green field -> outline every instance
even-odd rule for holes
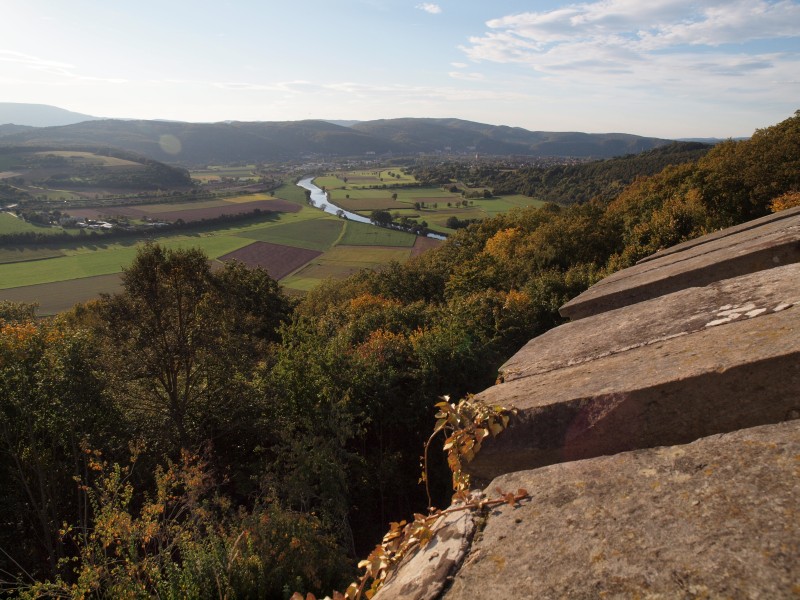
[[[407,260],[415,240],[413,235],[340,219],[307,206],[304,191],[291,184],[276,190],[275,197],[295,202],[303,207],[296,213],[269,213],[243,223],[200,225],[179,235],[167,234],[152,239],[170,248],[197,247],[202,249],[213,259],[258,241],[319,251],[324,254],[282,281],[288,292],[299,293],[317,285],[327,277],[341,277],[363,268],[373,268],[390,260]],[[118,285],[118,274],[131,262],[144,238],[118,239],[76,237],[73,242],[31,248],[21,247],[0,248],[0,300],[5,299],[40,303],[40,314],[50,314],[63,310],[77,302],[88,300],[103,291],[114,291]],[[25,223],[7,215],[6,227]],[[242,200],[265,199],[264,195],[242,196]],[[209,202],[195,203],[195,207],[216,204],[217,199]],[[163,205],[174,208],[193,205],[172,203]]]
[[[48,232],[49,228],[45,227],[39,227],[31,224],[13,215],[6,212],[0,212],[0,235],[4,234],[24,232]]]
[[[89,165],[106,167],[123,166],[128,166],[141,167],[140,163],[114,157],[97,154],[92,152],[68,150],[48,150],[34,153],[41,157],[56,156],[72,159],[76,162]]]
[[[312,289],[328,278],[341,279],[363,269],[373,269],[392,261],[403,262],[409,258],[411,253],[410,248],[405,249],[397,248],[338,246],[332,250],[313,260],[304,267],[281,281],[283,285],[290,289],[305,291]]]
[[[336,218],[306,205],[305,191],[290,182],[277,189],[274,196],[267,194],[242,195],[192,203],[166,203],[158,207],[163,210],[212,207],[232,202],[246,202],[278,198],[297,203],[302,209],[296,213],[270,213],[239,223],[198,225],[187,232],[151,238],[168,247],[200,247],[213,259],[257,241],[318,251],[323,253],[281,281],[289,293],[302,293],[330,277],[341,278],[364,268],[375,268],[392,260],[404,261],[409,257],[416,238],[412,234]],[[28,248],[0,248],[0,298],[40,302],[42,314],[51,314],[104,291],[115,291],[122,268],[129,264],[144,239],[90,239],[77,236],[73,242]],[[365,185],[381,184],[379,177],[388,175],[383,171],[356,171],[340,175],[348,177],[347,189],[331,189],[332,202],[366,214],[379,208],[426,221],[432,230],[447,233],[446,222],[451,215],[461,219],[480,219],[521,206],[542,204],[536,200],[522,196],[468,200],[468,207],[461,206],[462,198],[438,187],[370,189],[353,188],[358,179]],[[28,224],[10,215],[0,213],[0,233],[18,231],[49,231]],[[226,177],[240,176],[252,167],[208,170]],[[335,187],[346,185],[334,175],[315,179],[315,184]],[[415,209],[416,202],[424,203],[424,207]]]
[[[288,201],[294,202],[303,206],[307,205],[305,193],[305,190],[294,184],[284,184],[275,190],[275,196]]]
[[[332,201],[338,206],[348,211],[352,212],[378,210],[398,210],[414,208],[405,203],[395,201],[390,198],[366,198],[356,199],[352,198],[339,199]]]
[[[405,232],[388,229],[380,228],[364,223],[359,223],[352,221],[347,221],[344,233],[340,241],[340,245],[365,246],[386,246],[409,247],[413,246],[416,236]]]
[[[252,240],[269,242],[320,251],[327,251],[337,241],[342,234],[342,230],[345,224],[343,220],[322,217],[312,219],[246,231],[239,235]]]
[[[94,247],[81,247],[64,250],[64,255],[32,262],[20,262],[0,264],[0,289],[4,289],[117,273],[132,261],[137,251],[137,244],[133,242],[110,244],[102,248]],[[251,241],[241,237],[217,235],[205,236],[177,236],[160,238],[158,242],[170,248],[187,247],[197,247],[203,249],[212,259],[247,245]]]
[[[239,179],[255,179],[261,176],[255,172],[256,165],[246,165],[237,167],[221,166],[210,166],[206,169],[190,170],[191,177],[204,183],[216,181],[220,181],[224,178]]]
[[[444,225],[449,217],[454,216],[460,219],[482,219],[510,211],[515,207],[540,206],[545,202],[522,195],[512,195],[499,197],[467,199],[467,207],[463,206],[464,197],[436,186],[420,187],[376,189],[352,189],[349,176],[346,189],[331,187],[335,185],[344,185],[342,180],[337,177],[327,176],[314,179],[316,185],[329,185],[331,201],[346,210],[368,216],[372,210],[386,210],[428,222],[430,228],[443,233],[453,232]],[[418,203],[422,205],[418,211],[414,206]],[[396,201],[391,197],[396,193]]]
[[[34,261],[63,256],[64,252],[60,249],[43,246],[32,248],[21,246],[4,248],[0,247],[0,264],[7,263]]]

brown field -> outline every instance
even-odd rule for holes
[[[418,235],[412,248],[411,256],[417,256],[442,244],[442,241],[436,239]]]
[[[199,221],[203,219],[210,219],[225,215],[243,214],[252,212],[258,209],[264,212],[278,212],[295,213],[301,210],[300,205],[284,200],[277,199],[249,202],[239,202],[227,203],[217,206],[205,206],[201,208],[193,208],[190,203],[183,205],[174,204],[175,209],[163,211],[164,205],[119,206],[99,208],[76,209],[68,211],[71,216],[95,219],[106,217],[122,216],[134,219],[141,219],[148,218],[163,221],[173,221],[180,219],[186,222]]]
[[[317,251],[264,242],[255,242],[218,258],[223,261],[232,260],[238,260],[251,267],[264,267],[272,278],[279,280],[323,253]]]
[[[33,285],[0,290],[0,300],[7,300],[15,302],[35,302],[39,304],[38,315],[51,315],[68,310],[78,302],[83,302],[98,297],[100,293],[118,293],[121,289],[121,280],[119,274],[110,274],[69,280],[65,281]]]

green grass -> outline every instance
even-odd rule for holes
[[[4,212],[0,212],[0,235],[4,234],[26,232],[38,232],[47,233],[52,230],[50,228],[35,226],[11,214]]]
[[[415,235],[404,232],[376,227],[370,224],[347,221],[344,233],[339,243],[343,245],[374,246],[388,246],[409,247],[413,246],[415,239]]]
[[[10,171],[13,167],[20,166],[22,161],[20,154],[12,153],[14,154],[4,153],[0,155],[0,171]]]
[[[306,197],[304,188],[301,188],[293,183],[285,183],[275,190],[275,197],[294,202],[307,207]]]
[[[331,190],[331,197],[334,203],[345,198],[349,195],[351,199],[376,198],[386,198],[391,199],[391,195],[395,190],[392,191],[379,189],[351,189],[348,185],[348,189],[335,189]]]
[[[43,246],[34,248],[24,247],[14,247],[0,248],[0,264],[41,260],[46,259],[59,257],[64,255],[63,251],[53,248]]]
[[[424,202],[425,206],[419,213],[419,218],[442,227],[449,216],[456,216],[461,219],[484,218],[508,212],[516,207],[541,206],[545,203],[537,199],[521,195],[511,195],[499,197],[467,199],[468,207],[461,206],[463,198],[439,187],[379,189],[352,189],[348,186],[347,190],[333,190],[331,196],[334,203],[348,210],[368,215],[369,210],[384,209],[403,214],[404,209],[412,210],[415,203]],[[397,202],[392,202],[391,195],[397,193]],[[451,231],[445,228],[440,231]],[[447,206],[448,201],[452,206]]]
[[[373,169],[338,172],[334,174],[329,174],[315,179],[314,183],[320,187],[324,186],[330,189],[335,188],[339,188],[346,185],[350,189],[364,187],[397,184],[411,184],[416,183],[416,179],[411,175],[402,174],[399,168],[386,168],[382,169]],[[389,171],[400,176],[396,177],[390,176]],[[347,178],[346,183],[343,178]]]
[[[383,183],[387,182],[392,183],[407,184],[416,183],[416,178],[412,175],[403,173],[398,169],[393,168],[391,169],[385,169],[380,172],[379,179],[379,183]],[[399,175],[399,177],[394,177],[389,174],[391,172],[395,175]],[[382,178],[382,182],[380,180]]]
[[[243,167],[210,166],[206,169],[190,170],[190,177],[204,182],[211,181],[217,181],[224,177],[235,178],[256,178],[260,176],[255,172],[255,165],[247,165]]]
[[[17,254],[13,249],[0,250],[0,289],[5,289],[117,273],[134,258],[137,244],[143,243],[143,239],[134,238],[121,240],[83,239],[76,237],[75,241],[55,247],[28,249]],[[200,247],[213,259],[251,243],[255,239],[265,239],[269,228],[278,228],[278,235],[284,237],[285,241],[276,243],[288,243],[293,235],[301,235],[304,231],[314,233],[319,236],[316,240],[307,241],[305,246],[295,240],[293,245],[313,249],[322,244],[325,250],[331,245],[327,241],[337,240],[342,223],[333,217],[325,218],[334,225],[310,225],[308,230],[305,223],[321,220],[321,211],[306,207],[297,213],[267,214],[245,224],[231,224],[226,227],[208,225],[179,235],[171,234],[151,239],[169,247]],[[280,227],[295,226],[285,229],[281,232]],[[256,237],[246,237],[253,232]]]
[[[329,176],[325,176],[317,177],[313,179],[312,183],[318,187],[328,189],[339,188],[345,185],[344,181],[335,176]]]
[[[325,252],[335,243],[342,233],[345,222],[339,219],[321,217],[320,218],[256,229],[241,233],[241,237],[245,237],[252,240],[262,241]]]
[[[392,260],[404,260],[410,256],[410,247],[406,248],[396,247],[371,247],[338,245],[330,251],[315,259],[315,262],[330,263],[337,263],[355,266],[372,267],[377,265],[384,264]]]
[[[390,198],[352,198],[348,199],[338,199],[333,203],[350,212],[378,210],[394,210],[413,209],[413,206],[403,203],[395,201]]]
[[[136,255],[138,244],[132,241],[125,244],[110,244],[104,247],[92,246],[82,246],[66,250],[63,256],[30,262],[0,264],[0,289],[5,289],[117,273],[130,263]],[[198,236],[179,236],[160,238],[159,243],[170,248],[182,248],[197,247],[203,249],[212,259],[249,244],[253,241],[237,236],[212,235]]]
[[[403,262],[408,259],[411,253],[410,248],[396,248],[353,246],[337,246],[330,251],[316,258],[298,271],[282,280],[281,284],[290,289],[301,291],[308,291],[328,278],[341,279],[363,269],[373,269],[392,261]]]
[[[67,190],[61,190],[49,188],[44,188],[35,186],[31,186],[27,188],[28,193],[37,198],[43,197],[48,201],[59,202],[66,200],[81,199],[80,195]]]
[[[141,168],[141,163],[109,156],[99,155],[93,152],[66,150],[51,150],[47,151],[34,152],[39,157],[58,156],[71,159],[75,162],[91,165],[107,167],[122,166],[133,166]]]

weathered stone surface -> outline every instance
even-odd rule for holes
[[[634,266],[609,276],[560,308],[562,316],[575,320],[692,287],[704,286],[714,282],[786,264],[800,262],[800,214],[770,222],[764,225],[736,233]]]
[[[439,596],[448,580],[462,562],[469,548],[475,529],[474,514],[467,509],[442,516],[433,526],[435,534],[432,540],[423,548],[408,557],[387,580],[374,598],[378,600],[433,600]]]
[[[499,369],[506,382],[585,362],[705,329],[710,326],[724,325],[733,321],[759,317],[800,304],[800,262],[731,279],[723,280],[702,288],[692,288],[562,325],[532,340]]]
[[[639,260],[637,264],[643,263],[669,255],[678,253],[694,247],[751,229],[754,229],[763,225],[786,218],[800,215],[800,207],[795,207],[774,213],[728,228],[721,230],[678,244],[657,252],[649,256]]]
[[[517,507],[505,506],[491,513],[445,596],[444,600],[514,598],[556,599],[634,598],[653,599],[690,598],[797,598],[800,587],[800,420],[709,437],[688,445],[637,451],[506,475],[490,483],[489,490],[527,488],[533,499]]]
[[[515,407],[520,411],[504,434],[484,442],[482,450],[465,469],[484,482],[503,473],[641,448],[685,443],[708,435],[785,420],[800,410],[800,305],[780,311],[745,320],[735,320],[722,327],[707,327],[690,335],[678,336],[621,353],[493,386],[477,396],[489,403]]]

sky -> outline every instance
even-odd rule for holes
[[[745,136],[792,116],[800,107],[800,0],[528,0],[441,0],[434,2],[404,0],[3,0],[0,22],[0,101],[48,104],[98,117],[164,119],[199,122],[322,119],[363,120],[405,117],[451,117],[541,131],[621,132],[668,138]]]

